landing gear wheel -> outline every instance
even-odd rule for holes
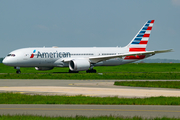
[[[69,73],[79,73],[79,71],[73,71],[69,70]]]
[[[17,70],[16,73],[19,74],[22,72],[19,70]]]
[[[21,67],[15,67],[13,68],[17,70],[16,73],[19,74],[21,73],[20,68]]]
[[[89,69],[91,70],[87,70],[86,73],[96,73],[96,70],[94,69]]]

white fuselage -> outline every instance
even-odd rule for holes
[[[99,56],[112,55],[117,55],[125,53],[129,53],[128,48],[122,47],[124,48],[114,47],[90,47],[74,48],[71,47],[67,48],[25,48],[16,50],[11,52],[10,54],[14,54],[14,56],[8,56],[4,59],[3,63],[10,66],[27,67],[68,67],[68,63],[62,61],[65,59],[77,59],[82,58],[86,59],[86,58]],[[136,61],[141,59],[129,59],[125,60],[124,58],[117,58],[119,57],[108,60],[104,60],[93,65],[96,66],[108,66],[124,64]],[[35,51],[35,53],[32,52]],[[33,53],[33,57],[32,55]]]

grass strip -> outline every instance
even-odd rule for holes
[[[180,72],[180,63],[129,63],[131,64],[127,64],[116,66],[98,66],[93,68],[97,70],[97,72],[103,73],[106,72],[138,72]],[[54,69],[47,71],[36,71],[34,67],[30,67],[26,68],[21,67],[21,72],[24,73],[56,73],[60,72],[65,73],[63,72],[68,72],[69,68],[67,66],[66,68],[56,67]],[[0,73],[16,73],[16,69],[15,71],[14,67],[7,66],[1,63],[0,64]],[[80,73],[84,73],[82,70]]]
[[[132,117],[127,117],[119,116],[121,117],[109,116],[102,116],[92,117],[78,116],[78,115],[74,117],[55,117],[41,116],[25,115],[0,115],[0,120],[7,120],[5,119],[12,120],[45,120],[43,119],[50,120],[180,120],[180,118],[170,118],[166,117],[158,118],[160,117],[152,118],[143,118],[138,116]]]
[[[74,74],[68,73],[49,73],[41,74],[37,73],[27,74],[17,74],[13,73],[15,74],[0,74],[0,78],[3,79],[82,79],[116,79],[125,79],[145,80],[152,79],[165,80],[169,80],[173,79],[176,80],[180,79],[180,73],[147,73],[104,73],[100,74],[96,73],[72,73]]]
[[[180,105],[180,97],[159,97],[141,98],[127,98],[109,97],[98,97],[80,96],[51,96],[33,95],[28,95],[17,93],[0,93],[0,104],[88,104],[107,105]]]
[[[141,87],[149,87],[164,88],[175,88],[180,89],[180,81],[116,81],[115,80],[114,85],[122,86],[126,86]]]
[[[106,66],[95,67],[93,68],[97,70],[98,73],[90,73],[85,73],[85,71],[79,71],[81,72],[75,74],[71,74],[67,73],[69,68],[60,68],[56,67],[52,70],[48,71],[38,71],[33,68],[21,68],[21,70],[22,74],[15,74],[16,70],[12,67],[7,66],[1,63],[0,64],[0,79],[146,79],[156,79],[160,80],[162,79],[166,80],[173,79],[180,79],[180,63],[138,63],[134,63],[116,66],[110,66],[106,67]],[[100,73],[102,74],[97,74]]]

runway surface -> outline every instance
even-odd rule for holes
[[[134,87],[130,87],[114,86],[113,84],[115,80],[35,80],[19,79],[21,80],[15,79],[0,79],[0,92],[20,92],[24,94],[31,94],[54,95],[79,95],[79,94],[87,96],[98,96],[102,97],[107,96],[132,97],[141,97],[162,96],[180,96],[180,90],[178,89],[151,88]],[[10,115],[19,114],[25,114],[53,116],[77,116],[75,115],[92,116],[110,115],[119,116],[127,116],[132,117],[136,116],[149,117],[180,117],[180,106],[169,106],[133,105],[31,105],[33,104],[27,105],[22,104],[16,105],[6,105],[0,104],[0,114],[12,114]]]
[[[0,82],[0,92],[7,92],[5,91],[12,92],[20,92],[26,94],[31,94],[52,95],[77,95],[94,96],[98,96],[102,97],[113,96],[124,97],[128,98],[137,97],[139,98],[157,96],[173,96],[175,97],[180,96],[180,90],[178,89],[174,89],[154,88],[132,87],[118,86],[114,86],[114,81],[118,81],[116,80],[17,80],[15,79],[11,80],[1,79]]]
[[[129,117],[140,116],[145,118],[164,117],[171,117],[180,118],[180,107],[178,106],[162,106],[136,105],[131,106],[129,105],[27,105],[21,104],[23,105],[0,105],[0,114],[7,114],[14,115],[18,114],[31,115],[53,116],[64,116],[75,117],[76,115],[87,116],[87,117],[94,116],[111,116],[109,115],[116,116],[120,116]]]

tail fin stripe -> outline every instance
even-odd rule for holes
[[[140,31],[140,33],[145,33],[147,31]]]
[[[147,30],[145,33],[149,33],[150,35],[151,31],[152,30]]]
[[[152,24],[148,25],[151,27],[154,25]]]
[[[153,27],[148,27],[147,30],[151,30],[152,28]]]
[[[146,48],[150,35],[154,21],[155,20],[151,20],[147,21],[144,25],[132,40],[127,46],[129,48],[129,52],[136,52],[145,51],[146,49]]]
[[[147,44],[149,42],[147,41],[139,41],[135,42],[132,42],[132,44]]]
[[[152,28],[152,26],[147,26],[149,27],[145,27],[141,30],[151,30]]]
[[[132,44],[139,44],[140,42],[141,41],[137,42],[132,42]]]
[[[142,40],[142,38],[136,38],[133,40]]]
[[[140,51],[141,52],[145,51],[145,48],[130,48],[129,51],[132,52]]]
[[[147,44],[149,42],[147,41],[140,41],[139,45],[140,44]]]
[[[143,37],[145,35],[143,34],[139,34],[135,37]]]
[[[146,48],[146,44],[131,44],[132,47],[130,48]]]
[[[142,40],[135,40],[132,42],[140,42]]]
[[[148,41],[148,39],[149,38],[146,37],[142,38],[142,41]]]
[[[145,27],[141,30],[147,30],[147,27]]]
[[[143,38],[144,37],[149,37],[151,35],[149,34],[144,34]]]
[[[154,20],[150,20],[146,23],[154,23]]]
[[[151,20],[151,23],[154,23],[154,20]]]

